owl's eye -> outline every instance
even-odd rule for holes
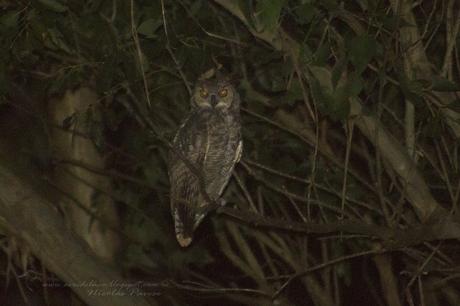
[[[224,88],[222,89],[218,92],[218,93],[220,97],[224,97],[227,96],[228,92],[229,91],[225,88]]]
[[[200,96],[203,98],[207,98],[209,94],[207,90],[203,88],[201,88],[200,91]]]

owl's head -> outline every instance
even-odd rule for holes
[[[219,110],[223,111],[231,109],[237,109],[239,106],[239,96],[232,84],[223,76],[218,75],[212,79],[202,79],[198,81],[195,87],[192,99],[192,106],[194,107]]]

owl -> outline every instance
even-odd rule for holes
[[[177,241],[182,247],[186,247],[191,243],[194,231],[206,215],[211,204],[221,202],[220,197],[229,180],[235,164],[239,162],[242,152],[242,142],[240,130],[240,98],[238,93],[226,78],[218,74],[210,79],[200,79],[195,86],[191,100],[191,111],[181,125],[173,141],[168,164],[168,169],[171,188],[170,193],[171,212],[173,217]]]

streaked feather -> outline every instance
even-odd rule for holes
[[[236,101],[228,108],[218,108],[208,107],[204,102],[200,102],[203,107],[194,107],[182,124],[175,137],[168,164],[171,187],[171,209],[175,224],[176,236],[181,246],[187,246],[191,241],[193,232],[205,216],[202,209],[209,204],[202,192],[202,183],[207,194],[212,201],[218,201],[228,182],[234,167],[241,157],[242,145],[240,131],[239,104],[239,95],[235,92],[232,97]],[[186,158],[201,175],[200,178],[184,161],[180,158]]]

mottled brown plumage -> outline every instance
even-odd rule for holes
[[[242,150],[242,144],[240,130],[240,98],[232,85],[222,77],[218,76],[214,79],[198,81],[191,100],[192,104],[191,110],[179,129],[174,139],[169,162],[169,173],[171,188],[171,211],[174,219],[176,236],[180,245],[184,247],[190,244],[193,236],[193,232],[207,213],[206,209],[210,204],[201,190],[205,189],[207,194],[212,201],[218,201],[231,175],[235,164],[239,161]]]

